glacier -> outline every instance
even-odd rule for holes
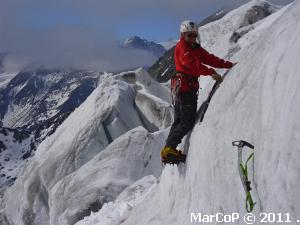
[[[172,118],[172,113],[168,89],[154,81],[141,69],[116,75],[107,74],[99,81],[99,85],[83,104],[73,112],[55,132],[41,143],[35,155],[15,183],[5,194],[5,208],[0,212],[4,222],[10,225],[61,225],[140,224],[154,225],[167,224],[191,224],[191,213],[213,214],[220,213],[226,214],[237,213],[242,217],[233,224],[245,224],[242,218],[246,213],[244,204],[245,195],[237,169],[237,150],[231,145],[231,141],[243,139],[253,144],[255,148],[253,179],[253,196],[256,203],[253,213],[259,220],[261,213],[289,213],[292,224],[296,224],[300,216],[300,199],[299,190],[300,170],[299,163],[300,125],[297,118],[300,113],[300,80],[298,74],[298,63],[300,59],[300,45],[298,39],[300,32],[300,2],[297,1],[280,9],[275,6],[273,14],[253,24],[236,42],[229,41],[233,32],[242,29],[238,26],[229,26],[231,30],[226,33],[207,28],[219,24],[237,23],[248,8],[256,4],[264,4],[266,1],[252,1],[248,4],[229,13],[221,19],[203,27],[202,41],[205,48],[217,55],[225,57],[238,63],[230,72],[212,99],[202,124],[197,123],[181,147],[189,143],[187,161],[186,165],[172,166],[168,165],[163,168],[160,164],[159,151],[164,144]],[[204,89],[200,91],[199,104],[204,100],[214,82],[208,79],[202,81]],[[211,46],[208,41],[211,34],[217,41]],[[261,224],[258,219],[252,224]]]
[[[9,224],[73,224],[101,206],[105,202],[115,199],[120,192],[135,181],[147,175],[153,174],[159,176],[162,168],[157,150],[162,145],[165,138],[165,133],[161,131],[169,127],[173,119],[172,111],[168,89],[150,78],[147,72],[142,69],[115,75],[111,74],[102,75],[99,81],[99,85],[83,104],[78,107],[51,136],[46,138],[39,146],[34,157],[20,175],[14,185],[7,191],[6,196],[5,216]],[[78,205],[78,198],[82,199],[81,206]],[[144,121],[154,121],[148,124]],[[156,121],[151,120],[155,115]],[[156,132],[150,132],[155,128]],[[94,185],[89,181],[95,181]]]
[[[181,224],[201,223],[197,221],[191,222],[191,213],[200,213],[208,215],[219,213],[226,215],[237,213],[241,217],[233,224],[246,224],[242,217],[246,214],[245,205],[245,194],[238,174],[236,149],[231,146],[231,141],[243,139],[255,145],[255,152],[253,178],[254,200],[256,204],[253,213],[257,220],[250,224],[262,224],[263,213],[276,215],[289,213],[291,224],[298,224],[300,213],[299,181],[300,171],[299,162],[300,126],[298,119],[300,112],[300,82],[298,74],[298,63],[300,59],[300,47],[298,39],[300,32],[300,2],[296,1],[256,24],[254,29],[239,40],[237,44],[242,47],[233,57],[238,63],[228,75],[212,100],[203,123],[196,125],[191,134],[189,142],[190,143],[186,166],[166,166],[163,170],[160,178],[138,204],[133,204],[129,201],[126,211],[120,211],[122,209],[118,200],[109,204],[114,204],[114,212],[119,209],[120,221],[115,213],[108,221],[109,212],[103,215],[101,210],[97,213],[76,224],[81,225],[120,224],[124,225],[141,224],[153,225],[164,224]],[[218,224],[215,220],[210,224]]]

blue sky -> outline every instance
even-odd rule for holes
[[[28,0],[24,1],[16,0],[0,0],[0,51],[6,51],[15,53],[15,61],[22,61],[25,57],[29,60],[43,58],[44,61],[54,61],[51,63],[56,64],[66,58],[72,59],[79,55],[79,60],[97,64],[91,60],[99,57],[104,59],[105,63],[109,64],[108,68],[115,66],[111,63],[117,57],[123,64],[122,54],[116,48],[116,43],[130,36],[137,35],[146,39],[158,42],[165,41],[170,38],[178,38],[179,34],[178,30],[181,20],[189,19],[199,22],[204,18],[225,7],[236,7],[249,1],[247,0],[150,0],[145,1],[139,0],[112,0],[108,1],[98,0]],[[293,0],[271,0],[272,3],[281,4],[287,4]],[[142,63],[143,60],[148,61],[150,56],[143,55],[141,61],[137,61],[136,64]],[[136,54],[140,56],[140,53],[135,52],[131,54]],[[73,64],[79,64],[74,61]]]
[[[28,0],[22,2],[18,0],[0,0],[0,19],[7,20],[17,26],[25,28],[34,28],[38,33],[40,29],[47,29],[62,24],[66,26],[80,26],[93,27],[101,33],[103,28],[108,28],[110,32],[118,38],[123,39],[129,36],[138,35],[147,39],[157,41],[164,41],[169,38],[176,38],[178,35],[178,27],[181,20],[190,19],[200,22],[204,18],[225,7],[236,7],[248,1],[249,0],[188,0],[184,1],[180,0],[149,0],[145,1],[137,0],[114,0],[108,1],[88,0],[84,1],[76,0]],[[293,0],[271,0],[272,3],[281,4],[287,4]],[[7,27],[11,24],[2,24]]]
[[[181,21],[188,19],[198,22],[217,11],[224,8],[233,8],[248,2],[248,0],[239,0],[235,1],[229,0],[217,0],[203,1],[199,0],[196,2],[192,2],[191,6],[186,6],[180,10],[175,7],[174,9],[166,12],[166,11],[155,9],[152,11],[140,14],[124,21],[127,26],[122,26],[117,29],[118,35],[119,37],[124,38],[135,34],[145,38],[149,40],[158,41],[164,41],[170,38],[178,38],[179,34],[179,26]],[[281,4],[286,5],[294,0],[271,0],[272,3],[277,4]],[[187,0],[187,5],[190,3]]]

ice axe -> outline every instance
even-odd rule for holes
[[[248,178],[248,163],[250,159],[254,157],[254,152],[251,153],[247,159],[245,165],[243,165],[242,160],[242,150],[244,146],[246,146],[252,149],[254,149],[254,146],[248,142],[243,140],[239,140],[241,141],[234,141],[233,140],[232,145],[238,147],[238,167],[239,173],[246,195],[246,208],[247,212],[251,212],[253,209],[255,205],[255,203],[254,203],[250,192],[251,190],[251,183]]]

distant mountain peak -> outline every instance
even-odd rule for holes
[[[164,53],[166,50],[162,45],[152,41],[149,41],[140,37],[135,35],[136,36],[131,36],[121,43],[121,46],[126,48],[137,49],[147,51],[157,57],[161,57]]]
[[[131,36],[124,41],[123,44],[125,45],[129,45],[133,43],[142,41],[143,42],[148,42],[147,40],[143,39],[138,36],[134,35],[135,36]]]

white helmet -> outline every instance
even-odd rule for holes
[[[196,23],[189,20],[185,20],[187,21],[183,21],[180,26],[180,31],[181,33],[190,32],[198,32],[198,27]]]

